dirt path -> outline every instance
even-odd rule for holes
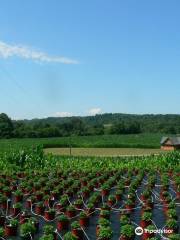
[[[48,148],[44,150],[46,154],[47,153],[51,153],[55,155],[70,155],[70,151],[71,152],[71,155],[78,156],[138,156],[156,154],[162,153],[165,152],[159,149],[146,149],[128,148],[73,148],[70,150],[70,148]]]

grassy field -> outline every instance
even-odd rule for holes
[[[129,156],[133,155],[135,156],[144,155],[157,154],[165,152],[159,149],[146,149],[128,148],[72,148],[70,151],[70,148],[48,148],[44,150],[46,154],[47,153],[51,153],[54,155],[62,155],[85,156]]]
[[[137,135],[114,135],[92,136],[75,136],[71,137],[53,138],[46,138],[38,139],[34,138],[30,139],[1,139],[0,142],[0,151],[8,151],[11,149],[16,149],[29,148],[33,146],[41,145],[45,148],[50,148],[69,147],[70,145],[75,148],[116,148],[151,148],[156,149],[160,148],[160,140],[162,135],[158,134],[139,134]]]

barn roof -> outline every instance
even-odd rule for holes
[[[163,145],[166,141],[171,140],[169,141],[173,144],[172,145],[176,146],[174,145],[180,145],[180,137],[162,137],[160,144]]]

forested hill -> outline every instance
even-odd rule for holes
[[[50,117],[42,119],[23,120],[24,123],[27,123],[31,125],[39,123],[50,124],[58,124],[69,123],[75,120],[75,119],[79,119],[84,123],[91,126],[100,125],[104,125],[105,127],[109,127],[113,125],[115,125],[119,123],[126,125],[134,123],[139,124],[140,124],[142,132],[165,132],[169,133],[169,132],[173,133],[176,132],[180,133],[180,115],[176,114],[165,114],[167,115],[159,114],[146,114],[142,115],[138,114],[134,114],[112,113],[106,113],[104,114],[99,114],[94,116],[74,117]]]
[[[42,119],[22,120],[15,121],[10,119],[5,113],[0,114],[0,138],[13,137],[54,137],[76,135],[92,135],[115,134],[126,134],[149,133],[180,134],[180,115],[174,115],[170,114],[166,115],[159,115],[148,114],[142,115],[132,114],[110,113],[93,116],[79,117],[51,117]]]

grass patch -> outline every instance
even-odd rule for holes
[[[113,135],[91,136],[77,136],[57,138],[49,138],[15,139],[0,139],[0,151],[8,151],[11,149],[16,149],[29,148],[33,146],[41,145],[45,148],[50,148],[69,147],[70,145],[75,148],[81,147],[82,148],[143,148],[152,149],[150,148],[156,149],[160,148],[160,140],[162,136],[161,134],[139,134],[135,135]]]

